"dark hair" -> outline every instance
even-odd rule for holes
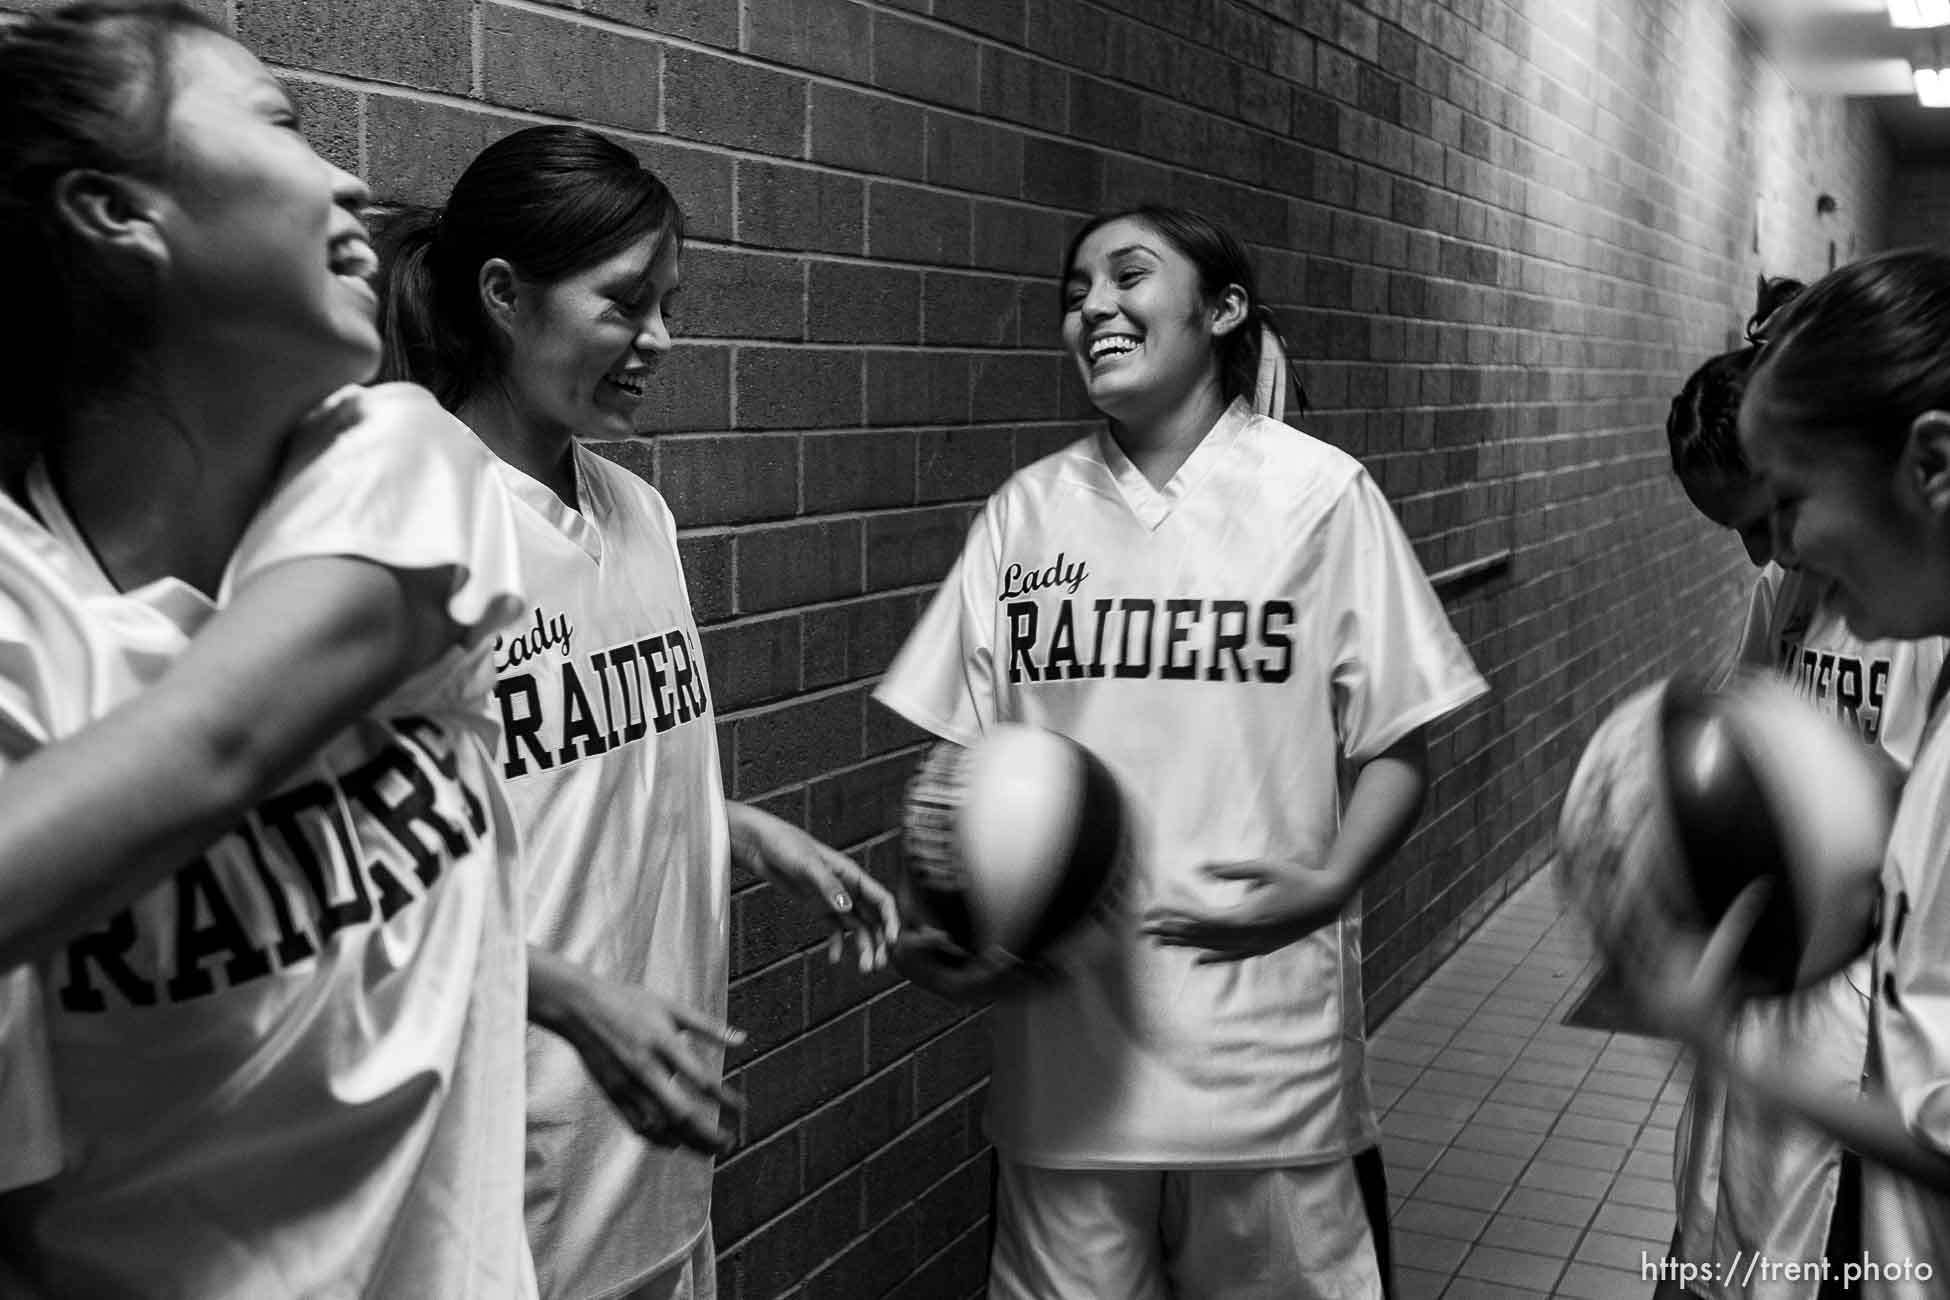
[[[1851,263],[1823,277],[1781,314],[1753,383],[1765,385],[1764,400],[1777,417],[1805,431],[1850,440],[1893,462],[1900,454],[1915,416],[1932,409],[1950,410],[1950,253],[1926,247],[1891,251]]]
[[[1128,219],[1144,223],[1193,263],[1199,274],[1201,291],[1213,300],[1229,285],[1237,285],[1245,294],[1249,308],[1248,318],[1216,343],[1221,391],[1227,401],[1254,394],[1261,357],[1262,329],[1269,331],[1284,351],[1284,341],[1273,313],[1260,299],[1253,267],[1242,244],[1227,230],[1197,212],[1167,205],[1147,203],[1093,217],[1072,238],[1064,254],[1058,290],[1061,295],[1080,246],[1093,232],[1114,221]],[[1294,402],[1288,408],[1292,414],[1306,411],[1306,394],[1297,377],[1293,379]]]
[[[1745,479],[1752,471],[1738,443],[1737,416],[1748,382],[1781,309],[1806,288],[1801,282],[1785,278],[1762,279],[1758,285],[1756,310],[1745,326],[1746,346],[1712,357],[1691,374],[1669,408],[1666,430],[1673,471],[1678,475],[1703,474]]]
[[[519,130],[489,145],[465,168],[443,209],[396,208],[376,218],[381,265],[380,326],[385,348],[382,379],[410,379],[429,388],[452,410],[497,374],[503,357],[478,300],[480,267],[492,258],[503,258],[522,275],[548,284],[596,265],[649,234],[658,236],[661,246],[680,246],[683,234],[682,212],[668,188],[627,149],[592,131],[573,125],[542,125]]]
[[[7,389],[4,459],[17,460],[60,430],[85,395],[113,387],[154,330],[150,285],[103,265],[57,211],[57,190],[63,177],[80,170],[155,178],[167,164],[167,114],[172,93],[171,42],[183,32],[221,33],[209,20],[175,0],[100,0],[73,4],[0,27],[0,245],[8,250],[10,303],[0,315],[0,382]]]

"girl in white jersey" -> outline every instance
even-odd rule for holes
[[[1905,250],[1866,259],[1831,273],[1782,311],[1747,390],[1739,416],[1741,444],[1771,494],[1775,559],[1831,586],[1829,602],[1865,640],[1950,635],[1950,258],[1935,250]],[[1942,1295],[1950,1259],[1950,878],[1950,734],[1942,725],[1940,678],[1887,848],[1871,977],[1867,1083],[1860,1095],[1830,1088],[1806,1075],[1806,1055],[1779,1041],[1754,1043],[1728,1034],[1739,997],[1733,961],[1763,901],[1760,886],[1748,892],[1704,946],[1635,976],[1662,1020],[1735,1090],[1803,1116],[1862,1157],[1862,1231],[1856,1294],[1916,1298]]]
[[[1118,775],[1140,819],[1134,904],[1114,950],[1057,981],[998,1000],[988,1126],[999,1155],[997,1224],[989,1294],[1003,1298],[1374,1297],[1384,1293],[1386,1214],[1363,1056],[1358,886],[1407,836],[1425,794],[1424,727],[1485,691],[1382,496],[1355,460],[1279,421],[1286,388],[1283,360],[1238,241],[1196,213],[1151,206],[1092,220],[1073,241],[1062,270],[1063,338],[1107,427],[1016,474],[987,502],[956,565],[880,687],[879,699],[928,731],[965,745],[1001,721],[1042,724],[1084,742]],[[919,982],[961,995],[984,991],[993,965],[923,927],[896,954]]]
[[[1746,347],[1715,357],[1696,370],[1673,401],[1666,425],[1673,468],[1689,499],[1708,519],[1737,533],[1750,558],[1764,569],[1756,583],[1736,658],[1738,665],[1776,671],[1905,770],[1915,756],[1933,683],[1944,662],[1944,639],[1866,641],[1854,634],[1824,596],[1824,582],[1772,564],[1770,497],[1740,450],[1736,425],[1741,398],[1759,355],[1766,320],[1803,286],[1782,280],[1765,283]],[[1855,1157],[1817,1128],[1727,1089],[1710,1071],[1696,1072],[1674,1157],[1678,1215],[1671,1257],[1692,1267],[1660,1282],[1659,1296],[1801,1300],[1843,1295],[1843,1264],[1860,1257],[1860,1167]],[[1756,1001],[1741,1016],[1739,1032],[1745,1039],[1788,1042],[1808,1073],[1842,1096],[1859,1092],[1868,1036],[1870,962],[1866,954],[1854,967],[1793,998]],[[1776,1260],[1830,1261],[1829,1273],[1753,1279],[1715,1266],[1754,1257]]]
[[[285,94],[254,58],[183,6],[154,2],[80,5],[0,29],[0,229],[14,258],[0,349],[10,435],[37,453],[17,499],[0,499],[0,809],[0,971],[31,961],[42,1034],[9,1037],[6,1052],[39,1052],[53,1088],[38,1120],[57,1134],[59,1169],[0,1199],[0,1267],[9,1297],[532,1296],[520,1229],[521,954],[506,821],[486,755],[486,659],[495,631],[518,609],[508,501],[476,443],[419,389],[351,389],[379,360],[360,183],[309,150]]]
[[[496,141],[467,167],[440,213],[400,213],[383,232],[389,373],[426,382],[493,451],[517,503],[517,535],[532,596],[522,621],[496,644],[496,694],[504,733],[499,768],[523,835],[535,1017],[556,1035],[530,1034],[527,1215],[543,1295],[568,1300],[710,1296],[716,1280],[709,1220],[712,1158],[728,1141],[717,1110],[735,1099],[721,1087],[731,861],[809,900],[859,941],[864,964],[879,965],[897,919],[891,896],[856,864],[775,816],[723,798],[714,712],[669,508],[649,483],[586,447],[583,439],[629,440],[650,377],[672,344],[665,315],[680,284],[682,216],[669,190],[626,149],[584,128],[540,125]],[[565,962],[586,965],[600,980],[573,978]]]

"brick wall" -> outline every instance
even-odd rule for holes
[[[1717,651],[1748,576],[1736,546],[1695,520],[1667,478],[1660,427],[1669,396],[1690,366],[1732,342],[1758,272],[1807,274],[1879,244],[1888,154],[1865,115],[1791,93],[1716,0],[236,0],[206,0],[295,87],[315,141],[395,198],[438,199],[476,149],[519,124],[573,117],[624,139],[671,182],[690,216],[683,335],[643,424],[657,439],[611,450],[658,484],[676,510],[718,700],[729,787],[892,869],[887,829],[917,735],[874,710],[866,693],[957,548],[970,507],[1011,470],[1090,427],[1070,366],[1055,353],[1053,263],[1081,213],[1153,196],[1209,209],[1252,243],[1317,411],[1304,423],[1369,464],[1414,538],[1496,696],[1436,730],[1434,795],[1423,831],[1368,893],[1368,975],[1375,1015],[1385,1012],[1547,851],[1556,795],[1596,718],[1626,690]],[[753,1034],[732,1064],[752,1105],[717,1187],[722,1293],[730,1300],[962,1296],[980,1286],[988,1179],[977,1119],[985,1065],[982,1025],[890,980],[824,962],[817,929],[760,883],[737,881],[731,1018]],[[1819,192],[1841,201],[1834,217],[1814,215]]]
[[[1890,188],[1889,203],[1888,242],[1890,246],[1950,245],[1950,161],[1905,161],[1896,166]]]

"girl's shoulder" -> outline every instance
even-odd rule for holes
[[[385,465],[434,458],[485,462],[490,454],[467,427],[422,386],[405,382],[391,382],[372,386],[350,385],[326,398],[302,420],[292,436],[287,462],[287,478],[321,457],[342,460],[378,461]]]
[[[1350,453],[1291,424],[1260,415],[1251,415],[1241,426],[1239,438],[1266,472],[1296,476],[1342,488],[1363,476],[1365,471],[1360,461]]]
[[[290,437],[281,476],[233,553],[220,601],[250,574],[283,560],[328,555],[365,559],[399,569],[456,568],[498,584],[506,582],[514,546],[511,498],[500,478],[494,453],[423,388],[401,383],[342,389],[314,408]]]
[[[584,487],[608,505],[610,510],[649,519],[664,531],[675,533],[674,514],[654,484],[625,466],[579,442],[574,452]]]
[[[1113,490],[1113,472],[1106,463],[1099,446],[1099,434],[1092,430],[1016,469],[990,495],[985,505],[988,511],[1006,511],[1019,504],[1044,501],[1068,491],[1079,490],[1101,494]]]

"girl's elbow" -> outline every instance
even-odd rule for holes
[[[181,759],[183,811],[196,820],[210,819],[233,820],[240,817],[273,789],[281,774],[274,742],[242,719],[234,723],[196,726],[185,736]]]

